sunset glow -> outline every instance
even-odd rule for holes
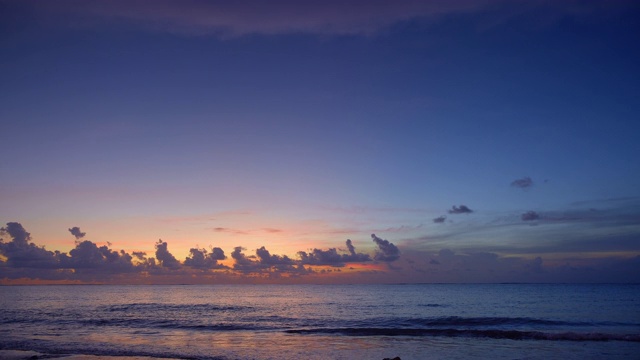
[[[639,8],[634,2],[463,1],[338,2],[270,2],[258,8],[237,2],[139,2],[0,1],[2,64],[0,68],[0,239],[0,284],[156,284],[536,282],[640,282],[640,133]]]

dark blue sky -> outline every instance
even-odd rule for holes
[[[155,239],[163,237],[182,258],[194,244],[213,244],[229,251],[243,245],[250,252],[264,245],[276,252],[294,257],[299,249],[340,247],[346,238],[362,239],[361,249],[374,251],[368,235],[374,232],[403,249],[403,270],[395,278],[429,280],[430,261],[441,249],[450,249],[471,262],[474,254],[489,252],[501,259],[531,260],[539,256],[550,267],[570,264],[597,267],[598,261],[628,261],[640,254],[640,142],[640,40],[640,8],[631,1],[508,2],[504,1],[295,2],[139,1],[88,2],[0,1],[0,121],[3,127],[0,142],[0,221],[19,221],[32,233],[35,243],[66,252],[74,246],[65,229],[78,224],[98,243],[110,241],[117,249],[152,251]],[[452,205],[466,205],[472,213],[451,214]]]

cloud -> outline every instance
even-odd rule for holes
[[[49,251],[30,242],[31,238],[30,233],[26,231],[20,223],[14,222],[8,222],[6,226],[0,229],[0,236],[10,235],[12,241],[6,241],[0,238],[0,254],[7,258],[6,263],[9,267],[20,268],[54,268],[58,267],[58,259],[56,253]]]
[[[392,262],[399,258],[400,252],[398,248],[394,244],[382,239],[378,237],[374,234],[371,234],[372,240],[378,245],[379,251],[376,252],[373,259],[377,261]]]
[[[522,188],[520,189],[525,189],[529,188],[533,186],[533,180],[529,177],[528,176],[512,181],[510,185],[513,187]]]
[[[339,254],[336,248],[331,248],[327,250],[323,250],[315,248],[308,253],[303,251],[298,252],[298,255],[302,264],[309,265],[328,265],[336,267],[343,267],[347,263],[364,262],[371,261],[371,257],[366,254],[356,252],[351,240],[347,238],[346,244],[349,254]]]
[[[132,258],[133,258],[138,262],[138,266],[140,267],[147,268],[155,268],[156,266],[156,259],[152,257],[147,259],[146,252],[138,251],[133,251],[131,254]]]
[[[223,265],[218,263],[219,260],[223,260],[227,258],[224,253],[222,249],[218,247],[213,247],[209,253],[206,249],[191,248],[189,256],[184,260],[184,265],[199,269],[215,269],[228,268]]]
[[[355,248],[353,245],[351,240],[349,239],[346,240],[346,245],[350,254],[352,255],[356,255]]]
[[[255,262],[246,256],[242,251],[246,249],[242,248],[244,247],[236,246],[231,254],[231,258],[235,261],[233,268],[237,270],[246,271],[255,271]]]
[[[102,25],[111,22],[119,22],[137,25],[153,31],[198,35],[211,34],[219,36],[238,36],[248,34],[279,34],[302,33],[330,35],[348,35],[371,34],[400,22],[421,18],[433,21],[455,15],[460,15],[481,10],[497,1],[491,0],[428,1],[414,0],[396,0],[391,2],[383,0],[337,1],[308,1],[280,0],[262,1],[258,0],[238,1],[166,0],[151,1],[139,0],[95,0],[86,2],[82,1],[61,0],[51,4],[47,2],[27,1],[40,15],[49,16],[62,15],[79,17],[85,25]]]
[[[135,270],[132,261],[132,256],[121,250],[120,252],[110,249],[106,246],[98,246],[94,243],[88,240],[84,241],[77,243],[75,248],[70,251],[69,255],[63,254],[59,254],[60,264],[60,268],[87,269],[100,269],[115,273],[120,272],[127,272]]]
[[[460,205],[459,207],[454,205],[453,207],[452,205],[452,209],[448,210],[448,213],[451,214],[465,214],[472,213],[473,211],[465,205]]]
[[[156,252],[156,259],[161,263],[159,264],[170,269],[178,269],[181,265],[177,259],[168,251],[168,244],[160,240],[155,244]]]
[[[531,221],[540,219],[540,215],[537,212],[533,211],[527,211],[527,212],[522,214],[520,218],[524,221]]]
[[[99,246],[89,240],[79,241],[68,254],[57,251],[49,251],[31,242],[31,236],[20,223],[8,223],[0,232],[0,282],[7,284],[22,279],[40,279],[35,281],[66,282],[71,281],[109,283],[180,283],[253,282],[258,277],[269,281],[285,283],[303,275],[310,276],[301,282],[381,282],[432,281],[447,282],[638,282],[640,271],[639,245],[637,239],[637,211],[630,214],[626,212],[583,211],[583,216],[602,217],[603,228],[598,223],[584,231],[584,221],[579,219],[575,226],[579,233],[571,234],[562,233],[562,242],[546,241],[551,233],[542,233],[544,241],[538,241],[531,247],[523,247],[522,238],[515,249],[520,256],[513,255],[513,248],[483,246],[456,248],[456,252],[444,247],[439,251],[403,250],[403,258],[399,258],[398,247],[372,234],[372,239],[379,246],[374,258],[357,252],[351,241],[347,240],[345,250],[331,249],[308,253],[310,259],[322,254],[321,261],[309,260],[305,263],[288,257],[272,254],[263,246],[256,250],[254,255],[244,255],[242,247],[236,247],[231,255],[235,262],[234,267],[225,271],[200,271],[223,268],[219,261],[227,258],[221,248],[202,249],[193,248],[183,265],[169,253],[167,243],[160,241],[156,243],[156,258],[148,258],[144,252],[136,251],[129,254],[122,250],[117,251],[105,246]],[[386,262],[390,270],[391,260],[406,261],[409,267],[396,267],[393,272],[375,271],[359,271],[355,268],[345,269],[338,267],[313,270],[304,265],[326,264],[342,261],[347,262],[356,259]],[[512,225],[534,233],[545,227],[541,225],[534,228]],[[622,225],[613,236],[608,221],[617,226]],[[341,276],[328,278],[321,275],[330,272]],[[554,217],[552,212],[545,212],[544,221]],[[575,254],[562,258],[557,257],[562,253]],[[590,253],[594,256],[578,256],[578,254]],[[472,230],[475,239],[479,229]],[[601,255],[614,252],[615,256]],[[621,214],[627,215],[621,223]],[[530,245],[534,241],[523,241]],[[547,258],[540,254],[551,254]],[[409,247],[405,239],[404,246]]]
[[[271,255],[269,251],[263,246],[256,250],[256,254],[259,260],[260,264],[269,266],[273,266],[290,265],[294,264],[294,261],[287,257],[288,256]]]
[[[73,227],[68,229],[68,231],[77,239],[75,240],[80,240],[81,238],[85,237],[86,233],[81,231],[79,227]]]
[[[133,251],[131,254],[133,257],[140,261],[145,261],[146,259],[146,252],[138,251]]]
[[[628,258],[606,257],[574,259],[568,258],[560,260],[546,259],[541,256],[526,257],[512,256],[502,256],[496,253],[479,251],[455,253],[448,249],[443,249],[438,252],[421,252],[413,254],[414,258],[423,259],[423,264],[429,269],[425,274],[425,280],[435,282],[449,282],[453,283],[468,282],[499,282],[564,283],[612,282],[616,283],[637,282],[640,278],[640,256]]]
[[[441,217],[434,218],[433,221],[435,223],[444,223],[446,219],[446,216],[439,216]]]
[[[0,235],[8,234],[13,240],[12,240],[15,245],[20,247],[28,245],[28,243],[31,239],[30,233],[28,233],[20,223],[14,222],[10,222],[6,224],[6,226],[0,229]]]
[[[244,230],[233,229],[224,227],[216,227],[212,230],[216,232],[221,232],[234,234],[241,235],[245,235],[249,234],[249,232]]]
[[[304,268],[303,264],[295,261],[286,256],[273,255],[263,246],[256,250],[256,256],[248,256],[243,253],[244,248],[236,246],[230,256],[235,260],[233,268],[246,274],[253,273],[265,273],[271,276],[277,277],[285,273],[290,274],[300,274],[309,273],[310,271]]]
[[[119,273],[133,271],[132,256],[123,251],[110,250],[107,246],[99,246],[88,240],[77,242],[75,247],[68,254],[57,251],[49,251],[30,242],[30,234],[24,229],[20,223],[8,223],[6,228],[1,229],[2,233],[10,234],[12,241],[0,243],[0,253],[8,259],[6,263],[9,267],[27,269],[24,274],[39,277],[52,275],[45,272],[28,271],[28,269],[76,269],[72,274],[80,275],[84,272],[94,269],[98,269],[104,273]]]

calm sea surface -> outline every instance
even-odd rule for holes
[[[603,358],[640,359],[640,285],[525,285],[521,284],[461,285],[290,285],[134,286],[0,286],[0,350],[33,350],[50,357],[76,354],[110,356],[140,356],[188,359],[380,359],[398,356],[402,359],[468,359],[475,358],[512,359],[598,359]]]

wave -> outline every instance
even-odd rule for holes
[[[536,325],[567,326],[590,326],[595,324],[590,322],[576,322],[552,320],[524,317],[467,317],[449,316],[447,317],[406,319],[405,322],[426,326],[464,326],[468,327],[487,326],[513,326]]]
[[[89,319],[76,322],[82,325],[97,326],[105,326],[120,327],[136,329],[156,329],[179,330],[214,331],[263,330],[273,329],[272,328],[263,326],[235,323],[194,324],[190,322],[186,322],[167,320],[128,319]]]
[[[448,305],[432,303],[428,303],[430,304],[422,304],[416,305],[419,307],[448,307]]]
[[[130,304],[122,304],[99,307],[98,310],[111,312],[152,311],[228,311],[237,311],[251,309],[250,307],[242,306],[236,306],[232,305],[224,306],[208,304],[174,304],[152,303],[132,303]]]
[[[295,329],[285,330],[285,333],[296,334],[334,334],[350,336],[420,336],[443,337],[466,337],[519,340],[545,340],[568,341],[617,341],[640,342],[640,334],[620,334],[598,333],[578,333],[572,332],[554,333],[535,331],[529,331],[486,329],[482,330],[476,329],[431,329],[409,328],[318,328],[314,329]]]

